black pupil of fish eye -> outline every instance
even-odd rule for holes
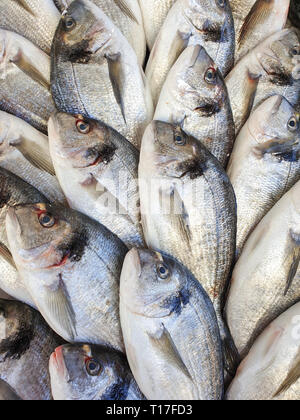
[[[209,72],[208,70],[207,77],[207,78],[211,80],[212,78],[213,80],[214,74],[211,70]]]
[[[175,138],[176,142],[178,143],[182,142],[182,137],[179,135],[178,134]]]
[[[83,124],[80,124],[79,128],[80,126],[80,130],[85,131],[87,129],[87,125],[82,123]]]
[[[97,366],[94,362],[90,362],[89,365],[89,369],[92,371],[96,370]]]
[[[296,128],[297,124],[296,120],[295,119],[291,119],[289,122],[289,127],[293,129]]]
[[[165,274],[166,272],[166,270],[162,265],[159,269],[159,270],[161,274]]]
[[[68,18],[67,20],[66,18],[66,26],[67,28],[71,28],[74,24],[74,22],[72,18]]]
[[[52,227],[55,223],[53,218],[52,215],[48,214],[44,214],[39,218],[40,224],[44,227]]]

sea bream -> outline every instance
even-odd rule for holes
[[[99,120],[115,129],[138,148],[146,125],[151,121],[153,114],[153,106],[150,91],[142,69],[132,48],[120,31],[99,7],[88,0],[74,0],[62,17],[55,35],[52,46],[51,87],[54,101],[58,110],[72,114],[79,114],[84,117]]]
[[[124,349],[119,317],[119,282],[122,265],[127,249],[121,240],[102,225],[82,214],[70,209],[55,205],[43,203],[13,206],[8,210],[6,220],[6,228],[10,249],[19,272],[37,307],[50,326],[68,342],[80,342],[98,344],[109,346],[121,351]]]
[[[141,400],[145,399],[138,387],[129,367],[125,356],[121,353],[103,347],[85,344],[73,345],[69,344],[58,347],[51,356],[49,366],[52,393],[54,400]]]
[[[173,259],[153,251],[134,248],[127,254],[122,271],[120,289],[120,316],[128,360],[134,376],[141,390],[149,400],[220,400],[223,396],[223,360],[221,343],[216,316],[210,300],[201,286],[188,270]]]
[[[139,155],[137,149],[116,131],[100,122],[57,112],[49,119],[49,140],[51,155],[57,176],[71,207],[83,213],[100,222],[119,237],[128,247],[143,246],[144,242],[140,218],[138,182],[138,165]]]

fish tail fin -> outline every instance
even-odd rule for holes
[[[232,378],[236,375],[235,374],[238,366],[240,362],[240,358],[239,354],[232,337],[228,328],[224,320],[219,318],[218,320],[220,331],[223,350],[224,362],[224,367],[226,374]]]

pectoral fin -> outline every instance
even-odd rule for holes
[[[14,65],[18,67],[20,70],[32,79],[48,90],[50,90],[50,83],[49,81],[30,60],[25,57],[21,51],[12,61]]]
[[[46,309],[50,315],[53,320],[60,325],[67,334],[71,342],[77,336],[76,327],[76,323],[75,314],[71,304],[67,296],[63,286],[62,281],[61,280],[58,287],[55,291],[48,289],[47,291],[47,295],[45,303]]]
[[[269,0],[257,0],[250,11],[245,20],[240,32],[238,40],[239,48],[242,45],[246,37],[249,37],[257,25],[261,23],[269,16],[271,3]]]
[[[138,22],[132,11],[128,5],[127,6],[126,0],[115,0],[115,2],[122,12],[130,18],[130,19],[138,24]]]
[[[266,154],[272,155],[282,160],[290,162],[296,162],[299,158],[300,147],[298,141],[293,140],[289,142],[278,139],[273,139],[256,147],[255,151],[257,155],[262,157]]]
[[[7,247],[2,243],[0,241],[0,258],[2,258],[9,263],[12,267],[16,269],[16,267],[11,253]]]
[[[115,98],[120,108],[125,124],[126,124],[125,112],[123,98],[123,81],[121,63],[120,59],[120,55],[119,54],[113,57],[106,57],[107,59],[109,71],[109,75],[110,79],[112,85]]]
[[[295,246],[293,253],[292,259],[292,263],[290,267],[287,279],[286,286],[284,292],[284,296],[286,296],[294,280],[297,273],[300,262],[300,240],[299,235],[297,235],[292,232],[291,231],[291,236],[293,241],[293,245]]]
[[[30,144],[23,138],[20,143],[15,146],[32,165],[41,170],[45,171],[50,174],[54,176],[55,175],[55,171],[53,167],[50,157],[45,156],[44,152],[35,143],[31,142]]]
[[[299,353],[294,364],[294,365],[288,374],[286,378],[280,386],[276,392],[273,397],[277,397],[280,393],[287,391],[293,384],[297,382],[300,377],[300,353]]]

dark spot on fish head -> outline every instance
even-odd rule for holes
[[[129,387],[129,381],[125,381],[120,378],[119,378],[116,383],[107,388],[102,396],[101,400],[126,400],[128,395]]]
[[[189,303],[190,297],[190,293],[187,288],[183,288],[175,294],[167,297],[162,303],[162,308],[167,308],[170,312],[171,313],[175,313],[176,315],[180,315],[184,307]]]
[[[92,53],[89,49],[89,43],[87,40],[83,40],[78,43],[71,46],[70,46],[66,52],[66,60],[72,62],[70,63],[75,63],[88,64],[91,59],[92,55]]]
[[[64,241],[58,246],[58,249],[63,256],[68,256],[68,259],[73,262],[79,262],[83,255],[88,244],[88,234],[85,228],[82,227],[77,230],[73,232],[69,235],[65,237]]]
[[[34,310],[22,303],[10,301],[0,300],[0,317],[1,331],[5,333],[0,336],[0,362],[4,362],[7,360],[16,360],[21,358],[28,350],[35,335],[35,323]]]
[[[218,42],[223,43],[221,42],[226,42],[227,38],[227,36],[225,36],[227,32],[224,31],[222,25],[218,24],[220,23],[209,21],[211,20],[206,20],[203,25],[202,30],[204,34],[204,40],[207,42]]]
[[[181,177],[187,176],[192,180],[193,180],[200,177],[204,175],[205,171],[207,170],[207,166],[206,162],[201,160],[201,159],[194,158],[194,159],[183,162],[178,165],[178,171],[181,173]]]
[[[11,194],[9,192],[2,189],[0,185],[0,208],[2,208],[6,206],[10,201],[11,197]]]
[[[272,71],[269,72],[268,75],[269,82],[278,86],[292,86],[294,82],[294,80],[291,73],[279,66],[275,66],[277,67],[273,67]]]
[[[213,116],[219,113],[221,110],[222,105],[218,102],[208,99],[206,99],[202,104],[194,109],[194,111],[198,113],[201,117],[205,117],[208,118]]]

